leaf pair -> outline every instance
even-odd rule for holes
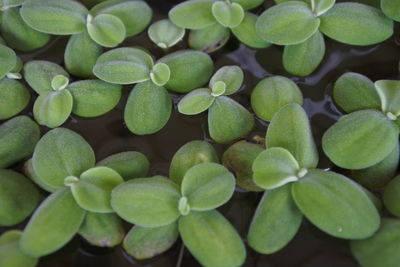
[[[186,1],[174,7],[169,13],[169,17],[172,22],[178,26],[186,29],[190,29],[189,42],[190,47],[210,53],[222,47],[227,41],[230,35],[230,30],[243,43],[249,46],[257,48],[263,48],[269,46],[269,43],[264,41],[256,34],[255,27],[257,16],[244,10],[252,9],[258,6],[263,2],[258,0],[248,1],[221,1],[199,0],[193,1]]]
[[[226,143],[244,136],[250,132],[254,125],[254,119],[250,113],[241,105],[227,96],[232,94],[239,90],[243,82],[244,75],[242,70],[236,66],[224,66],[213,75],[209,83],[209,88],[202,88],[194,90],[182,98],[178,105],[179,112],[184,114],[191,115],[198,114],[209,109],[208,116],[209,132],[212,139],[220,143]]]
[[[69,84],[69,75],[63,68],[56,64],[48,61],[41,61],[37,60],[28,62],[24,67],[24,71],[25,79],[28,83],[39,95],[35,102],[33,110],[35,118],[40,124],[52,128],[60,126],[67,120],[71,113],[84,117],[94,117],[102,115],[114,108],[120,100],[122,86],[111,84],[98,80],[87,80],[79,81]]]

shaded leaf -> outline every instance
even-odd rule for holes
[[[10,230],[3,233],[0,237],[0,266],[21,267],[35,267],[38,261],[37,257],[32,257],[23,253],[19,246],[19,242],[21,235],[21,230]]]
[[[242,9],[246,10],[252,9],[260,5],[265,1],[263,0],[233,0],[231,1],[239,4],[244,8]]]
[[[399,81],[391,80],[380,80],[375,82],[375,87],[381,101],[381,108],[384,113],[388,113],[388,112],[392,113],[396,117],[400,115],[400,83]]]
[[[197,50],[200,50],[206,53],[211,53],[219,49],[225,45],[229,39],[230,35],[230,32],[228,28],[224,27],[218,23],[216,23],[202,29],[196,30],[191,30],[189,36],[188,42],[190,47]]]
[[[7,75],[15,66],[17,63],[17,57],[14,51],[10,48],[4,45],[0,44],[0,63],[1,61],[0,68],[0,79],[1,79]]]
[[[0,120],[4,120],[12,117],[16,115],[22,111],[28,104],[30,100],[31,96],[28,89],[23,84],[18,81],[13,79],[4,78],[0,80]]]
[[[236,37],[239,41],[250,47],[257,48],[265,48],[271,45],[270,44],[270,43],[264,40],[257,34],[256,29],[256,22],[258,18],[258,16],[253,14],[249,12],[245,12],[244,18],[243,19],[241,23],[237,26],[231,29],[232,32]]]
[[[386,208],[394,215],[398,217],[400,217],[400,176],[396,176],[393,180],[389,182],[385,188],[383,196],[383,201]]]
[[[399,22],[400,20],[400,1],[398,0],[381,0],[380,3],[381,10],[382,10],[385,15],[394,20]]]

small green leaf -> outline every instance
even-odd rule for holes
[[[396,267],[400,261],[400,254],[398,252],[400,248],[400,220],[391,218],[383,218],[380,229],[371,237],[367,239],[351,241],[351,251],[354,256],[363,267],[379,267],[383,266],[392,267]]]
[[[52,89],[55,90],[62,90],[66,88],[68,86],[69,82],[69,78],[63,75],[59,75],[61,74],[54,76],[51,82]]]
[[[277,252],[288,244],[294,237],[300,227],[303,218],[302,214],[297,207],[291,195],[291,185],[289,184],[273,190],[269,190],[265,192],[258,206],[251,223],[247,237],[249,245],[258,252],[264,254],[271,254]]]
[[[221,267],[236,266],[240,266],[243,264],[246,257],[246,250],[241,238],[235,229],[226,218],[223,217],[218,211],[210,210],[211,211],[199,212],[191,212],[189,215],[181,217],[179,221],[179,232],[184,243],[194,257],[204,266],[217,266]]]
[[[86,212],[77,205],[69,189],[65,188],[62,188],[53,193],[44,201],[41,204],[35,212],[26,226],[21,237],[20,243],[20,247],[24,254],[36,257],[39,257],[47,255],[59,249],[69,242],[78,231],[84,219]]]
[[[78,34],[72,35],[69,40],[65,49],[64,56],[65,65],[68,72],[75,76],[87,78],[90,78],[94,77],[93,68],[96,63],[98,57],[102,54],[102,50],[101,46],[91,39],[87,31]]]
[[[338,121],[325,132],[322,139],[322,146],[325,153],[333,163],[340,167],[350,169],[363,169],[374,165],[386,158],[393,150],[398,143],[399,128],[390,119],[380,112],[373,110],[361,110],[341,117]]]
[[[366,5],[358,3],[347,2],[335,4],[330,10],[320,17],[321,21],[320,29],[322,33],[335,40],[346,44],[355,45],[370,45],[382,42],[392,36],[393,32],[393,21],[386,17],[379,9]]]
[[[213,97],[217,97],[223,95],[225,93],[226,89],[227,86],[226,86],[225,82],[221,81],[216,81],[213,85],[211,89],[211,94]]]
[[[5,122],[0,125],[0,168],[6,168],[21,160],[30,155],[33,151],[37,142],[39,141],[40,135],[40,130],[38,125],[27,116],[19,116],[11,119]]]
[[[169,48],[173,46],[183,39],[186,30],[173,24],[169,19],[164,19],[156,22],[151,25],[148,30],[148,35],[151,40],[159,47],[165,49]]]
[[[184,96],[179,102],[178,105],[178,111],[183,114],[188,115],[193,115],[201,113],[205,111],[214,103],[215,99],[215,97],[211,94],[211,90],[208,88],[201,88],[193,91]]]
[[[180,148],[175,154],[172,159],[170,168],[169,173],[171,180],[180,185],[186,172],[195,165],[208,162],[212,162],[219,163],[219,160],[216,151],[210,143],[203,141],[196,140],[187,143]]]
[[[105,47],[114,47],[118,45],[125,39],[126,33],[125,27],[123,22],[117,17],[113,15],[105,14],[101,14],[94,17],[92,15],[88,15],[87,24],[87,28],[89,36],[97,43]]]
[[[150,167],[150,163],[146,156],[140,152],[132,151],[125,151],[127,152],[122,152],[111,155],[97,163],[97,166],[103,166],[108,167],[118,172],[124,180],[128,180],[136,178],[146,177]]]
[[[281,147],[287,149],[294,157],[297,161],[300,167],[308,169],[317,167],[318,161],[318,154],[311,130],[309,121],[307,115],[302,107],[297,104],[288,104],[280,109],[273,118],[268,128],[266,136],[266,148],[275,147]]]
[[[380,80],[375,82],[375,87],[381,101],[381,108],[384,113],[390,113],[397,117],[400,115],[400,81],[390,80]]]
[[[268,42],[279,45],[292,45],[302,43],[308,39],[318,30],[320,23],[320,19],[315,17],[308,5],[306,3],[298,1],[291,1],[289,2],[282,3],[268,9],[259,16],[256,25],[256,31],[261,38]]]
[[[400,22],[400,1],[398,0],[381,0],[380,3],[380,5],[381,9],[385,15],[394,20]]]
[[[28,104],[30,100],[31,96],[28,89],[20,82],[13,79],[4,78],[0,80],[0,120],[4,120],[12,117],[16,115],[22,111]]]
[[[164,87],[160,87],[149,81],[135,85],[130,94],[124,112],[124,120],[129,130],[135,134],[141,135],[152,134],[162,129],[168,121],[170,117],[172,109],[172,101],[167,91]]]
[[[202,163],[194,166],[186,172],[182,181],[181,188],[182,195],[188,199],[188,203],[191,209],[191,210],[200,211],[215,209],[224,204],[232,197],[235,187],[235,178],[224,166],[214,163]]]
[[[169,54],[160,59],[157,63],[163,63],[167,64],[171,71],[171,75],[166,87],[171,90],[178,93],[186,93],[196,88],[199,88],[208,82],[212,74],[214,66],[213,67],[213,62],[209,55],[199,51],[189,50],[182,50]]]
[[[400,217],[400,176],[396,176],[393,180],[389,182],[385,188],[383,196],[383,201],[386,208],[394,215],[398,217]]]
[[[315,169],[309,171],[307,175],[292,185],[292,194],[297,206],[312,223],[322,230],[333,236],[348,239],[363,239],[369,237],[379,228],[380,218],[374,204],[360,186],[344,176],[336,173]]]
[[[222,95],[230,95],[238,91],[242,85],[243,84],[244,76],[242,69],[240,67],[232,65],[233,66],[225,66],[219,69],[212,77],[210,81],[209,86],[211,88],[213,88],[216,83],[221,81],[224,82],[225,86],[225,91]]]
[[[136,259],[140,260],[147,259],[151,258],[168,250],[176,241],[179,235],[177,222],[175,222],[164,226],[152,228],[147,228],[135,225],[127,234],[125,238],[123,243],[123,247],[127,253]]]
[[[11,226],[20,223],[32,213],[39,203],[40,199],[40,195],[38,191],[31,181],[30,181],[22,175],[12,170],[0,169],[0,202],[2,203],[0,207],[0,226]]]
[[[121,219],[117,215],[112,213],[107,214],[88,212],[87,213],[84,220],[79,230],[79,234],[87,241],[91,244],[95,246],[102,247],[112,247],[116,246],[121,243],[124,238],[125,233]]]
[[[0,266],[21,267],[36,267],[38,260],[36,257],[32,257],[23,253],[20,248],[19,244],[21,235],[21,230],[10,230],[3,233],[0,237]]]
[[[252,108],[258,117],[266,121],[271,121],[273,117],[281,108],[287,104],[294,103],[301,105],[303,104],[303,98],[302,93],[297,85],[291,80],[285,77],[281,76],[274,76],[263,79],[256,86],[252,92],[251,97],[251,104]]]
[[[71,93],[67,90],[63,90],[59,91],[47,92],[40,95],[36,100],[33,109],[34,116],[36,121],[41,125],[51,128],[59,127],[67,120],[71,113],[73,104],[73,99]]]
[[[37,31],[33,29],[25,23],[21,16],[18,8],[11,8],[3,12],[3,16],[1,26],[1,30],[2,36],[6,40],[8,45],[19,51],[28,52],[35,50],[44,46],[48,43],[50,39],[50,35]]]
[[[169,19],[175,24],[180,27],[190,29],[201,29],[211,25],[215,23],[216,21],[212,13],[212,6],[214,2],[213,0],[193,0],[191,1],[185,1],[179,4],[173,8],[169,11]]]
[[[272,147],[260,153],[256,159],[254,160],[252,169],[254,174],[253,173],[253,178],[255,183],[262,188],[267,189],[273,189],[284,185],[291,182],[294,182],[301,178],[307,173],[307,169],[301,169],[298,163],[291,153],[287,150],[283,148],[277,147]]]
[[[153,61],[150,55],[138,48],[130,48],[126,47],[124,48],[119,48],[111,50],[101,55],[98,59],[93,69],[94,74],[100,79],[107,82],[119,84],[131,84],[146,81],[150,79],[150,72],[153,66]]]
[[[254,125],[254,119],[251,113],[241,105],[235,101],[228,97],[224,96],[219,96],[214,102],[209,109],[208,118],[209,131],[211,138],[215,141],[219,143],[228,143],[234,140],[245,136],[253,129]]]
[[[79,180],[74,183],[68,184],[75,199],[79,206],[84,209],[91,212],[102,213],[108,213],[113,212],[110,203],[111,196],[111,192],[113,189],[124,181],[120,175],[115,171],[107,167],[94,167],[82,173]]]
[[[178,202],[181,196],[178,186],[167,178],[153,177],[151,178],[140,178],[131,180],[120,185],[113,190],[112,195],[111,204],[114,211],[123,219],[134,224],[145,227],[157,227],[167,225],[177,220],[180,215],[178,208]]]
[[[167,83],[170,78],[171,73],[169,67],[164,63],[158,63],[154,65],[151,72],[150,73],[150,77],[153,83],[154,83],[159,86],[163,86]]]
[[[244,11],[240,4],[236,3],[227,2],[221,1],[217,1],[213,3],[212,8],[212,13],[214,17],[217,21],[219,23],[224,27],[233,28],[239,25],[242,21],[244,17]]]
[[[10,48],[4,45],[0,44],[0,63],[1,61],[0,68],[0,79],[1,79],[7,75],[15,66],[17,63],[17,57],[14,51]]]
[[[233,0],[231,1],[240,4],[244,10],[249,10],[261,5],[264,1],[265,0]]]
[[[360,110],[369,109],[380,109],[381,103],[373,82],[367,77],[363,75],[356,73],[348,72],[339,77],[339,79],[334,83],[333,93],[333,97],[337,105],[346,112],[349,113]]]
[[[71,94],[73,98],[73,103],[72,112],[77,115],[83,117],[96,117],[105,114],[113,109],[119,102],[121,98],[122,90],[122,86],[101,81],[102,80],[81,80],[70,84],[67,89]]]
[[[85,31],[86,18],[88,11],[85,6],[84,6],[78,2],[71,0],[56,1],[52,0],[26,0],[23,4],[20,13],[23,19],[29,26],[38,31],[45,33],[59,35],[67,35],[79,33]]]
[[[239,25],[234,28],[231,29],[232,32],[236,37],[239,41],[250,47],[257,48],[265,48],[271,45],[270,44],[270,43],[264,40],[257,34],[256,29],[256,22],[258,18],[258,16],[253,14],[249,12],[245,12],[244,17],[242,21]]]
[[[211,53],[219,49],[225,45],[229,39],[230,35],[230,32],[228,28],[224,27],[218,23],[216,23],[202,29],[196,30],[191,30],[189,34],[188,43],[189,43],[189,47],[198,50],[200,50],[206,53]]]
[[[63,128],[57,128],[46,133],[40,140],[35,148],[32,160],[34,171],[41,182],[59,188],[64,187],[64,179],[69,176],[79,177],[83,172],[94,166],[95,160],[95,156],[93,151],[89,144],[78,134],[70,130]]]
[[[313,12],[316,16],[320,16],[325,13],[335,5],[336,0],[311,0],[311,7]]]

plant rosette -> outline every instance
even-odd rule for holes
[[[226,203],[231,197],[235,188],[235,178],[224,166],[209,162],[195,165],[185,172],[181,186],[169,179],[159,176],[135,179],[120,185],[112,191],[111,204],[114,210],[120,217],[129,222],[135,224],[134,228],[129,232],[124,241],[124,248],[131,255],[139,259],[149,258],[166,250],[176,241],[179,233],[185,245],[198,261],[205,266],[240,266],[245,261],[246,251],[240,236],[228,220],[215,209]]]
[[[259,204],[250,226],[248,234],[248,242],[251,247],[260,253],[267,254],[273,253],[283,248],[293,239],[299,228],[304,215],[310,222],[323,231],[335,237],[347,239],[364,239],[370,237],[378,230],[380,223],[380,217],[370,193],[345,176],[329,171],[317,169],[318,157],[316,146],[313,139],[307,115],[299,104],[288,104],[280,109],[273,118],[267,130],[266,139],[266,149],[257,156],[252,165],[254,183],[260,187],[266,190]]]
[[[202,113],[208,109],[208,121],[209,133],[212,139],[219,143],[228,143],[246,135],[254,128],[254,117],[248,110],[228,96],[233,94],[241,88],[244,76],[243,71],[237,66],[224,66],[217,71],[211,78],[208,88],[200,88],[193,91],[183,97],[178,104],[178,111],[183,114],[188,115],[193,115]]]
[[[390,155],[398,146],[399,131],[400,99],[400,81],[388,80],[380,80],[373,83],[365,76],[355,73],[346,73],[339,78],[336,82],[333,91],[333,97],[336,104],[348,114],[343,116],[324,133],[322,140],[322,147],[325,153],[333,163],[340,167],[348,169],[364,169],[375,165],[390,157]],[[398,161],[397,156],[391,165],[396,165]]]
[[[182,28],[190,30],[189,35],[189,46],[194,49],[201,50],[205,52],[210,53],[222,47],[226,44],[230,37],[231,32],[241,42],[250,47],[257,48],[263,48],[267,47],[271,44],[260,38],[256,32],[256,23],[258,16],[248,11],[262,4],[264,0],[225,0],[221,1],[207,0],[193,0],[182,2],[169,11],[169,19],[176,25]]]
[[[32,28],[40,32],[56,35],[69,35],[78,34],[87,31],[91,39],[100,45],[106,47],[114,47],[123,42],[126,37],[134,36],[144,30],[150,22],[152,15],[152,11],[145,1],[117,0],[110,0],[104,1],[93,7],[90,11],[83,5],[78,2],[71,0],[58,1],[46,0],[26,0],[22,5],[20,12],[22,19]]]
[[[303,1],[281,1],[276,5],[264,11],[257,20],[256,25],[256,31],[262,39],[273,44],[285,46],[283,54],[283,64],[285,69],[290,73],[299,76],[307,76],[316,70],[323,59],[325,52],[325,46],[324,35],[339,42],[351,45],[363,46],[375,44],[382,42],[393,35],[393,21],[387,17],[381,10],[371,6],[359,3],[348,2],[335,4],[335,0],[305,0]]]

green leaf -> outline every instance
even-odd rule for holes
[[[190,29],[201,29],[211,25],[215,23],[216,21],[212,13],[212,6],[214,2],[213,0],[192,0],[190,1],[185,1],[179,4],[173,8],[169,11],[169,19],[175,24],[180,27]]]
[[[333,90],[333,97],[337,105],[347,113],[349,113],[360,110],[369,109],[380,109],[381,105],[380,100],[374,85],[372,81],[367,77],[363,75],[356,73],[351,72],[347,72],[339,77],[339,79],[335,82]]]
[[[130,48],[126,47],[124,48],[119,48],[111,50],[103,54],[98,58],[93,70],[94,74],[100,79],[107,82],[119,84],[131,84],[146,81],[150,79],[150,72],[153,66],[153,61],[150,55],[138,48]]]
[[[77,205],[69,189],[63,188],[53,193],[44,201],[40,205],[31,218],[24,230],[20,242],[20,247],[24,254],[36,257],[40,257],[50,254],[59,249],[69,242],[78,231],[85,217],[85,211]]]
[[[383,112],[387,114],[390,113],[395,116],[398,117],[400,114],[400,83],[399,81],[391,80],[380,80],[375,82],[375,87],[381,101],[381,108]]]
[[[378,9],[367,5],[348,2],[335,4],[330,10],[320,17],[321,21],[320,29],[322,33],[335,40],[346,44],[355,45],[370,45],[379,43],[389,38],[393,33],[393,21],[388,18]]]
[[[52,86],[52,81],[54,77],[58,75],[62,75],[69,78],[69,74],[60,66],[54,63],[49,61],[37,60],[33,60],[26,63],[23,68],[24,74],[24,78],[31,88],[40,95],[40,94],[53,91]]]
[[[170,74],[171,74],[169,67],[164,63],[158,63],[154,65],[150,74],[151,81],[158,86],[163,86],[167,83],[170,78]]]
[[[88,212],[79,230],[79,234],[87,241],[92,245],[100,247],[112,247],[116,246],[121,243],[124,238],[125,232],[122,223],[121,219],[115,214],[111,213],[107,214]]]
[[[85,31],[86,18],[88,11],[85,6],[84,6],[78,2],[71,0],[58,1],[50,0],[26,0],[23,4],[20,13],[24,21],[32,28],[38,31],[45,33],[59,35],[67,35],[79,33]]]
[[[28,156],[33,152],[34,148],[40,137],[40,130],[37,124],[28,117],[26,116],[19,116],[11,119],[5,122],[0,125],[0,168],[6,168],[23,159]]]
[[[164,19],[158,21],[154,23],[149,27],[147,32],[150,39],[159,47],[165,49],[169,48],[173,46],[183,39],[186,30],[173,24],[169,19]]]
[[[48,132],[41,138],[36,147],[32,159],[34,171],[40,181],[51,186],[60,188],[64,186],[64,179],[69,176],[79,177],[83,172],[94,166],[95,160],[95,156],[93,151],[89,144],[78,134],[70,130],[63,128],[57,128]]]
[[[127,180],[137,178],[146,177],[147,174],[150,168],[150,163],[146,156],[142,153],[134,151],[125,151],[127,152],[122,152],[111,155],[97,163],[97,166],[103,166],[108,167],[118,172],[124,180]]]
[[[236,178],[236,182],[238,186],[246,190],[251,191],[265,191],[256,185],[253,180],[253,173],[252,166],[255,159],[264,149],[261,145],[250,143],[243,140],[234,144],[227,149],[224,153],[222,157],[222,164],[232,172],[233,172]]]
[[[11,8],[3,12],[3,16],[1,26],[1,31],[2,37],[6,40],[8,45],[19,51],[28,52],[35,50],[44,46],[48,43],[50,39],[50,35],[37,31],[33,29],[25,23],[21,16],[18,8]]]
[[[14,51],[10,48],[4,45],[0,44],[0,63],[1,61],[0,68],[0,79],[1,79],[7,75],[15,66],[17,63],[17,57]]]
[[[393,180],[389,182],[385,188],[383,196],[383,201],[386,208],[394,215],[398,217],[400,217],[400,176],[396,176]]]
[[[277,147],[272,147],[260,153],[256,159],[254,160],[252,169],[254,174],[253,173],[253,178],[255,183],[262,188],[267,189],[273,189],[284,185],[291,182],[294,182],[301,178],[307,173],[307,169],[301,169],[298,163],[291,153],[287,150],[283,148]]]
[[[0,266],[21,267],[34,267],[37,265],[38,259],[25,254],[22,252],[19,246],[19,243],[21,235],[21,230],[10,230],[3,233],[0,237]]]
[[[399,22],[400,20],[400,1],[398,0],[381,0],[380,3],[381,10],[382,10],[385,15],[394,20]]]
[[[253,129],[254,125],[254,119],[251,113],[246,109],[238,103],[230,98],[225,96],[219,96],[215,101],[209,109],[208,118],[209,131],[211,138],[215,141],[219,143],[228,143],[234,140],[245,136]]]
[[[26,161],[23,167],[24,169],[23,171],[25,175],[38,185],[43,189],[49,192],[53,192],[57,190],[59,188],[51,186],[44,183],[39,179],[33,169],[32,159],[30,159]]]
[[[313,12],[316,16],[320,16],[325,13],[335,5],[336,0],[311,0],[311,7]]]
[[[135,225],[127,234],[125,238],[123,243],[123,247],[127,253],[136,259],[140,260],[147,259],[151,258],[164,252],[171,248],[176,241],[179,235],[177,222],[175,222],[164,226],[152,228],[147,228]]]
[[[95,15],[102,14],[108,14],[113,15],[117,17],[124,23],[126,30],[126,36],[128,37],[136,35],[144,30],[150,22],[152,17],[152,11],[148,4],[144,1],[120,0],[107,0],[101,2],[95,6],[91,10],[91,14]]]
[[[11,8],[16,7],[22,5],[25,0],[0,0],[0,11],[4,12]]]
[[[167,91],[164,87],[160,87],[149,81],[135,85],[130,94],[124,112],[124,121],[130,131],[135,134],[140,135],[152,134],[162,129],[168,121],[170,117],[172,109],[172,101]]]
[[[20,223],[32,213],[39,203],[40,199],[39,191],[36,188],[29,180],[22,175],[12,170],[0,169],[0,202],[2,203],[0,207],[0,226],[11,226]]]
[[[322,34],[318,30],[311,37],[304,42],[296,45],[285,46],[283,56],[283,62],[285,70],[292,74],[299,76],[307,76],[314,72],[320,64],[324,57],[325,53],[325,42]]]
[[[294,103],[301,105],[303,104],[303,98],[302,93],[297,85],[291,80],[285,77],[281,76],[274,76],[263,79],[256,86],[252,92],[251,97],[251,104],[252,108],[258,117],[266,121],[271,121],[273,117],[281,108],[287,104]]]
[[[360,186],[344,176],[336,173],[316,169],[308,171],[307,175],[292,185],[292,194],[297,206],[307,218],[309,220],[320,229],[335,237],[349,239],[361,239],[369,237],[379,228],[380,218],[378,213],[373,203],[365,192]]]
[[[71,189],[74,198],[80,207],[90,212],[103,213],[108,213],[113,212],[110,202],[111,196],[111,191],[120,184],[124,182],[123,178],[115,171],[107,167],[94,167],[82,173],[78,181],[68,184],[67,177],[64,181]]]
[[[352,177],[359,183],[373,190],[382,189],[396,174],[397,169],[399,164],[399,160],[400,154],[399,145],[396,145],[392,152],[384,159],[380,162],[368,168],[357,170],[352,170]]]
[[[398,143],[399,128],[390,119],[380,112],[373,110],[362,110],[343,116],[332,126],[325,132],[322,141],[322,146],[325,153],[333,163],[340,167],[350,169],[363,169],[374,165],[381,161],[390,154]]]
[[[265,41],[257,34],[256,29],[256,22],[258,18],[258,16],[253,14],[249,12],[245,12],[244,17],[241,23],[237,26],[236,27],[231,29],[232,32],[236,37],[239,41],[250,47],[255,48],[265,48],[269,46],[271,44]]]
[[[171,73],[170,79],[165,86],[172,91],[179,93],[186,93],[196,88],[199,88],[208,82],[213,72],[214,67],[213,62],[209,55],[199,51],[189,50],[182,50],[168,54],[159,60],[158,63],[166,63],[170,69]]]
[[[351,251],[354,256],[363,267],[378,267],[382,266],[393,267],[397,266],[400,260],[400,254],[398,252],[400,248],[400,220],[391,218],[383,218],[380,229],[371,237],[367,239],[351,241]]]
[[[69,40],[65,49],[64,56],[65,65],[68,72],[75,76],[87,78],[90,78],[94,77],[93,68],[95,65],[98,57],[102,54],[102,50],[101,46],[92,40],[86,31],[79,34],[72,35]]]
[[[273,118],[267,130],[266,139],[266,148],[275,147],[281,147],[287,149],[294,157],[297,161],[300,167],[308,169],[317,167],[318,161],[318,154],[311,130],[309,121],[307,115],[302,107],[297,104],[288,104],[280,109]]]
[[[206,53],[211,53],[219,49],[225,45],[229,39],[230,35],[230,32],[228,28],[224,27],[218,23],[216,23],[202,29],[196,30],[191,30],[189,34],[188,42],[190,47],[197,50],[200,50]]]
[[[4,78],[0,80],[0,120],[4,120],[12,117],[16,115],[26,108],[30,100],[31,96],[28,89],[24,85],[18,81],[13,79]]]
[[[105,47],[114,47],[118,45],[125,39],[126,33],[125,27],[123,22],[117,17],[113,15],[105,14],[101,14],[94,17],[94,18],[90,15],[88,15],[87,24],[87,28],[89,36],[97,43]]]
[[[68,86],[69,82],[69,78],[63,75],[58,75],[54,76],[51,82],[52,89],[56,91],[58,90],[62,90],[66,88]]]
[[[269,190],[265,192],[258,206],[251,223],[247,237],[250,248],[251,247],[258,252],[264,254],[271,254],[277,252],[288,244],[294,237],[300,227],[303,218],[302,214],[297,207],[291,195],[291,186],[289,184],[273,190]]]
[[[315,17],[308,5],[306,3],[298,1],[290,1],[273,6],[262,13],[258,19],[256,25],[256,31],[261,38],[268,42],[279,45],[292,45],[302,43],[308,39],[318,30],[320,23],[320,19]]]
[[[232,28],[233,28],[239,25],[242,21],[244,17],[244,11],[240,4],[236,3],[227,2],[221,1],[217,1],[213,3],[212,8],[212,13],[214,17],[217,21],[220,24],[225,27]]]
[[[180,185],[186,172],[195,165],[203,163],[212,162],[219,163],[219,159],[215,150],[211,144],[207,142],[198,140],[194,140],[187,143],[180,148],[174,155],[172,159],[169,172],[169,176],[176,184]]]
[[[145,227],[157,227],[169,224],[177,220],[180,215],[178,208],[178,202],[181,196],[177,185],[171,181],[165,178],[155,177],[150,178],[140,178],[131,180],[120,185],[113,190],[111,202],[112,207],[119,216],[125,220],[134,224]]]
[[[186,172],[182,181],[181,188],[182,196],[187,198],[191,210],[200,211],[215,209],[224,204],[232,197],[235,187],[235,178],[224,166],[214,163],[202,163],[194,166]]]
[[[208,88],[201,88],[193,91],[184,96],[179,102],[178,105],[178,111],[183,114],[188,115],[193,115],[201,113],[205,111],[214,103],[215,99],[215,97],[211,95],[211,90]]]
[[[235,266],[240,266],[243,264],[246,257],[246,252],[245,247],[240,237],[235,229],[228,220],[223,217],[220,213],[214,210],[203,212],[191,212],[189,215],[181,217],[179,221],[179,232],[184,243],[194,257],[204,266],[218,266],[222,267]]]
[[[105,114],[115,108],[119,102],[121,98],[122,86],[101,81],[102,80],[82,80],[70,84],[67,89],[71,94],[73,98],[73,103],[72,112],[77,115],[83,117],[96,117]]]
[[[230,95],[238,91],[242,85],[243,83],[244,78],[244,74],[241,68],[237,66],[233,65],[231,66],[225,66],[219,69],[212,77],[210,81],[209,86],[211,88],[213,88],[216,82],[223,81],[226,87],[223,95]]]
[[[240,4],[244,10],[249,10],[254,8],[260,5],[265,1],[263,0],[233,0],[231,1]]]
[[[36,100],[33,109],[34,116],[36,121],[40,124],[48,127],[53,128],[61,126],[69,117],[71,113],[73,104],[73,99],[71,93],[67,90],[62,90],[60,91],[46,92],[40,95]]]

